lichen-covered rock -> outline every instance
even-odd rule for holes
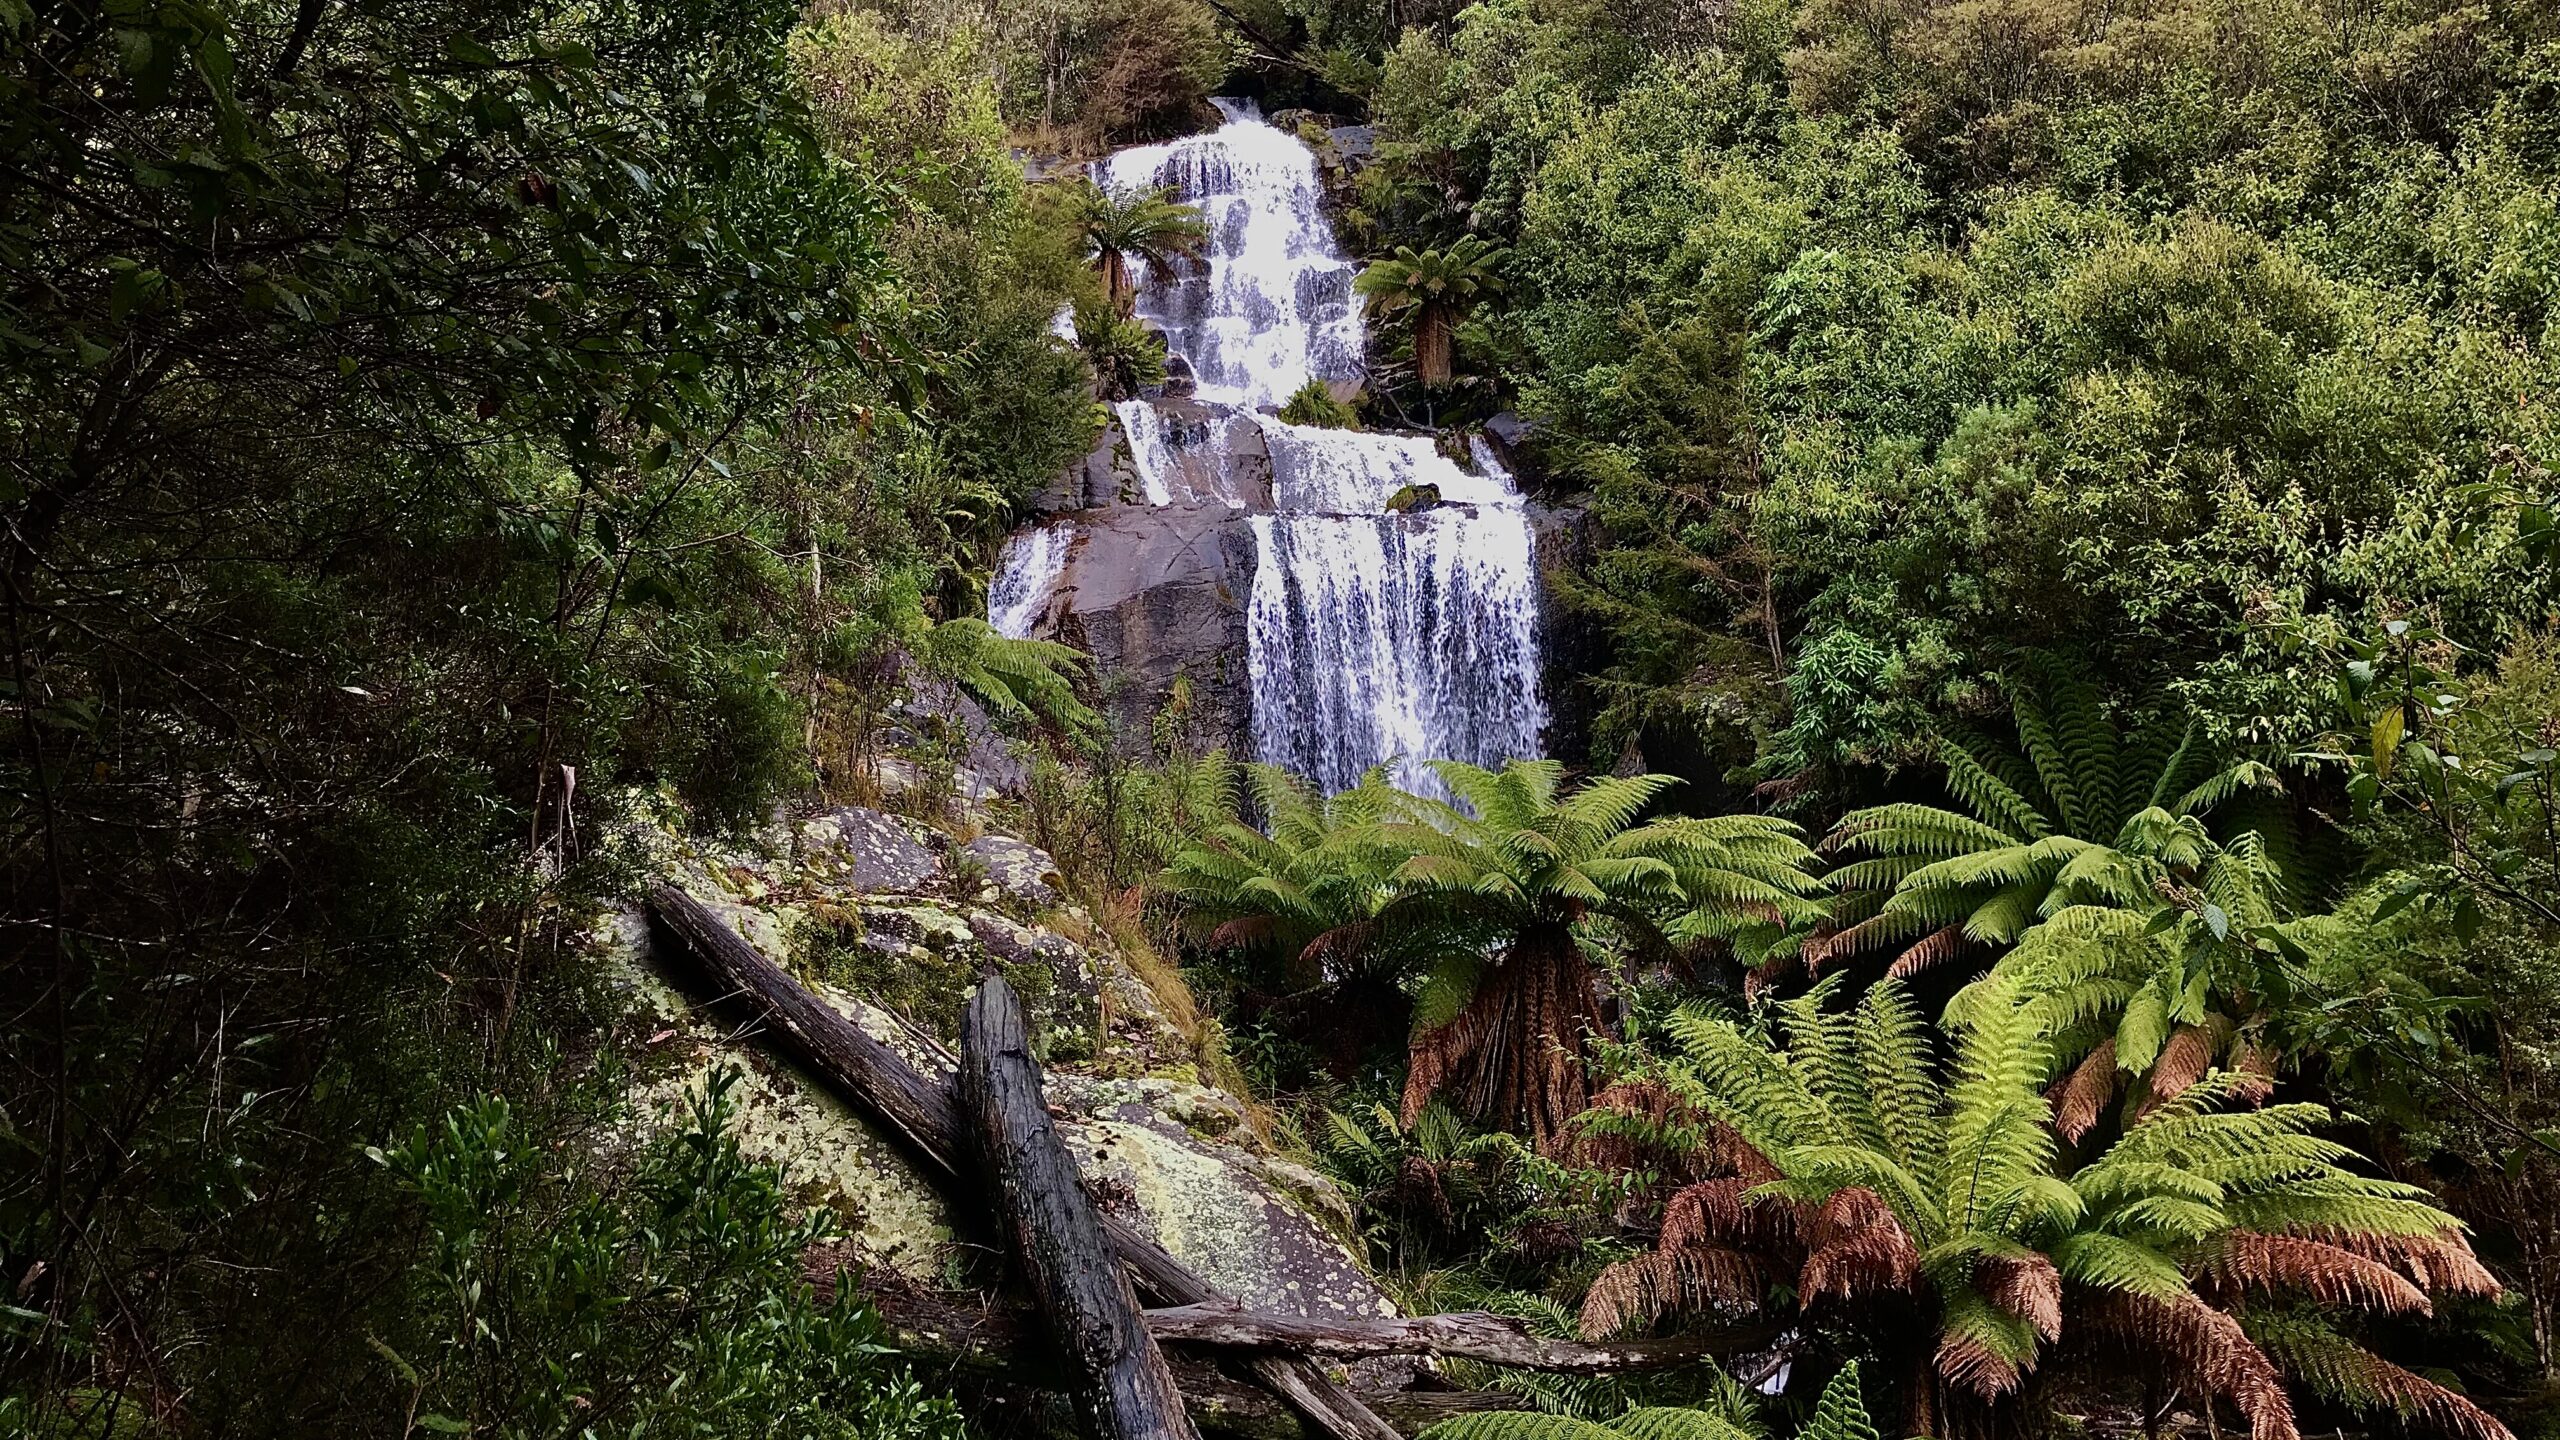
[[[1046,852],[1026,842],[1007,836],[990,834],[981,836],[960,847],[961,852],[983,869],[990,881],[1006,894],[1027,905],[1042,907],[1057,904],[1060,897],[1052,882],[1057,880],[1057,864]]]
[[[1061,1124],[1062,1137],[1102,1203],[1127,1215],[1218,1290],[1254,1308],[1311,1316],[1392,1315],[1392,1304],[1337,1237],[1270,1179],[1244,1148],[1203,1138],[1170,1115],[1139,1100]],[[1071,1092],[1053,1086],[1052,1101],[1062,1101]]]
[[[820,812],[802,823],[799,834],[804,855],[829,858],[844,866],[840,877],[855,890],[864,893],[913,893],[930,889],[940,877],[940,864],[933,852],[901,821],[879,811],[859,806],[846,806]]]
[[[984,867],[993,901],[948,894],[957,867],[938,864],[927,834],[880,812],[848,807],[813,816],[798,826],[797,866],[786,849],[752,866],[675,843],[651,851],[670,880],[706,901],[747,940],[857,1024],[925,1070],[947,1076],[960,1012],[982,973],[1004,973],[1033,1012],[1063,1133],[1100,1202],[1128,1216],[1219,1289],[1255,1306],[1309,1315],[1392,1314],[1389,1299],[1359,1265],[1348,1200],[1321,1175],[1270,1151],[1240,1097],[1198,1079],[1198,1047],[1164,999],[1082,911],[1059,902],[1033,910],[1029,886],[1060,902],[1049,857],[1021,841],[993,835],[950,848]],[[782,1167],[797,1199],[837,1217],[852,1253],[920,1284],[982,1283],[987,1215],[958,1210],[894,1146],[812,1078],[738,1034],[737,1015],[708,1013],[663,970],[636,910],[612,918],[595,936],[608,973],[630,990],[638,1017],[635,1099],[643,1110],[674,1104],[718,1068],[736,1069],[737,1136],[748,1155]]]

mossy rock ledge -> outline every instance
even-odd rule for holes
[[[960,1009],[983,971],[999,970],[1026,999],[1047,1064],[1050,1099],[1098,1202],[1137,1222],[1216,1287],[1254,1307],[1305,1315],[1394,1314],[1394,1306],[1357,1259],[1349,1200],[1330,1180],[1257,1139],[1244,1099],[1199,1079],[1198,1055],[1149,987],[1081,910],[1058,902],[1055,869],[1036,848],[1005,836],[959,842],[898,817],[847,806],[774,827],[757,847],[717,854],[665,836],[660,874],[706,902],[755,946],[876,1037],[923,1067],[948,1075]],[[594,937],[604,962],[633,995],[639,1108],[669,1103],[720,1065],[739,1069],[738,1138],[750,1156],[779,1165],[802,1203],[831,1212],[859,1260],[919,1284],[955,1288],[986,1282],[992,1216],[958,1214],[894,1146],[798,1067],[734,1035],[736,1017],[704,1009],[685,970],[657,953],[637,908],[611,916]]]

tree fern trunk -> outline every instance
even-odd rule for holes
[[[1544,1151],[1561,1140],[1571,1119],[1589,1106],[1590,1090],[1584,1059],[1588,1037],[1600,1028],[1599,999],[1593,971],[1566,926],[1558,921],[1524,930],[1486,975],[1463,1010],[1447,1024],[1415,1038],[1404,1105],[1409,1119],[1435,1090],[1448,1089],[1460,1109],[1482,1121],[1516,1128]]]
[[[1126,256],[1116,249],[1105,248],[1100,252],[1097,261],[1110,300],[1118,312],[1125,316],[1133,312],[1135,287],[1134,278]]]
[[[1426,389],[1443,389],[1451,383],[1454,318],[1446,306],[1427,303],[1416,313],[1414,346],[1417,372]]]

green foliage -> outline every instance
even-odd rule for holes
[[[1422,1440],[1766,1440],[1765,1434],[1712,1411],[1674,1407],[1652,1406],[1632,1409],[1601,1423],[1555,1414],[1488,1413],[1439,1422],[1422,1433]],[[1854,1361],[1841,1369],[1825,1388],[1810,1419],[1795,1434],[1797,1440],[1877,1440],[1877,1432],[1867,1414],[1859,1388],[1859,1366]]]
[[[1671,1022],[1683,1056],[1664,1077],[1684,1105],[1718,1123],[1721,1169],[1682,1195],[1659,1252],[1616,1265],[1592,1286],[1583,1324],[1600,1332],[1684,1303],[1665,1276],[1796,1269],[1793,1304],[1811,1316],[1829,1300],[1873,1307],[1898,1294],[1925,1300],[1935,1314],[1936,1335],[1899,1346],[1932,1366],[1951,1394],[1989,1403],[2014,1390],[2053,1342],[2086,1326],[2153,1352],[2258,1415],[2282,1403],[2268,1358],[2203,1363],[2178,1335],[2200,1323],[2235,1345],[2233,1321],[2206,1313],[2236,1308],[2244,1291],[2303,1289],[2330,1304],[2413,1309],[2426,1303],[2402,1276],[2363,1291],[2342,1276],[2375,1277],[2374,1257],[2459,1253],[2461,1265],[2421,1272],[2452,1293],[2483,1280],[2454,1220],[2417,1187],[2358,1174],[2354,1152],[2315,1133],[2331,1117],[2314,1104],[2228,1110],[2237,1077],[2212,1074],[2131,1121],[2110,1145],[2082,1158],[2062,1148],[2043,1087],[2055,1074],[2053,1038],[2038,997],[1997,978],[1980,983],[1943,1059],[1899,983],[1882,981],[1848,1012],[1832,1010],[1838,978],[1772,1008],[1773,1035],[1714,1014],[1685,1014]],[[1762,1283],[1722,1280],[1706,1290],[1731,1302],[1769,1305]]]
[[[1786,822],[1755,816],[1637,820],[1671,782],[1668,776],[1599,777],[1563,794],[1560,763],[1515,761],[1497,771],[1441,760],[1431,770],[1457,803],[1394,790],[1376,775],[1343,797],[1321,802],[1276,774],[1260,781],[1272,828],[1226,827],[1184,855],[1168,882],[1235,942],[1270,945],[1301,960],[1381,951],[1400,967],[1427,965],[1416,986],[1416,1031],[1403,1102],[1408,1121],[1453,1076],[1463,1084],[1461,1108],[1479,1117],[1521,1123],[1541,1141],[1555,1135],[1589,1092],[1574,1050],[1597,1019],[1587,946],[1609,929],[1645,945],[1776,932],[1815,915],[1809,852]],[[1565,1041],[1541,1055],[1535,1036]]]
[[[1168,278],[1179,266],[1199,263],[1208,234],[1199,208],[1173,200],[1170,189],[1124,195],[1111,195],[1090,179],[1080,178],[1051,188],[1048,210],[1075,240],[1103,283],[1107,298],[1125,316],[1134,302],[1138,267],[1142,266],[1156,279]]]
[[[1105,307],[1078,307],[1073,317],[1077,346],[1091,366],[1100,395],[1107,400],[1131,399],[1165,379],[1168,349],[1165,337],[1137,320],[1120,315]]]
[[[746,1161],[732,1136],[734,1072],[716,1072],[624,1166],[601,1154],[587,1167],[562,1164],[499,1096],[462,1104],[400,1145],[369,1151],[414,1203],[424,1242],[408,1279],[412,1300],[402,1327],[372,1341],[382,1369],[377,1414],[439,1432],[526,1436],[562,1433],[839,1436],[878,1440],[959,1440],[965,1432],[949,1402],[929,1399],[883,1344],[881,1326],[847,1296],[821,1305],[799,1275],[800,1254],[825,1232],[821,1217],[795,1222],[778,1172]]]
[[[0,1161],[0,1243],[35,1325],[9,1333],[0,1361],[46,1417],[72,1396],[275,1435],[388,1431],[364,1338],[400,1265],[386,1184],[346,1146],[491,1092],[516,1101],[522,1154],[555,1154],[539,1092],[566,1055],[597,1056],[613,1006],[578,947],[597,899],[631,879],[618,838],[665,801],[709,826],[755,823],[839,758],[807,744],[876,657],[847,653],[848,621],[893,594],[949,605],[1016,505],[1095,432],[1083,365],[1046,327],[1081,267],[1028,213],[1017,168],[968,55],[840,14],[796,36],[800,7],[757,0],[643,5],[411,4],[24,6],[0,36],[0,86],[13,122],[0,142],[0,255],[31,283],[0,298],[10,689],[25,720],[0,748],[12,835],[11,914],[34,962],[10,969],[11,1013],[43,1016],[0,1039],[14,1131],[39,1138]],[[1019,657],[953,644],[954,657],[1039,704]]]
[[[1354,430],[1361,428],[1356,404],[1335,399],[1327,382],[1311,378],[1288,398],[1277,414],[1287,424]]]
[[[2171,884],[2202,886],[2197,908],[2227,933],[2231,908],[2281,888],[2263,839],[2252,832],[2233,848],[2216,842],[2203,817],[2251,789],[2282,791],[2272,771],[2258,763],[2221,764],[2191,722],[2165,716],[2127,735],[2106,717],[2097,687],[2047,669],[2039,682],[2010,681],[2009,706],[2018,742],[2014,749],[1952,726],[1936,740],[1947,787],[1968,814],[1909,802],[1856,810],[1840,819],[1824,848],[1868,856],[1834,870],[1830,881],[1842,895],[1832,933],[1807,948],[1825,957],[1891,944],[1904,946],[1892,973],[1910,974],[1970,947],[2011,945],[2072,907],[2151,911]]]
[[[1665,7],[1512,2],[1413,29],[1388,54],[1375,95],[1380,161],[1361,182],[1373,251],[1441,244],[1464,230],[1511,248],[1500,363],[1525,415],[1546,421],[1546,458],[1607,527],[1596,561],[1567,594],[1609,628],[1600,762],[1634,739],[1664,754],[1703,739],[1716,762],[1841,787],[1851,766],[1908,759],[2024,648],[2080,647],[2112,696],[2181,694],[2215,738],[2308,739],[2325,679],[2276,638],[2290,621],[2361,627],[2373,603],[2437,606],[2462,644],[2491,647],[2555,599],[2519,545],[2448,550],[2442,520],[2489,476],[2519,478],[2513,523],[2534,527],[2549,493],[2513,456],[2550,453],[2552,251],[2541,241],[2558,193],[2546,128],[2524,120],[2548,80],[2549,24],[2514,11],[2388,6],[2343,23],[2313,0],[2250,8],[2173,0],[2134,11],[2059,1],[1736,4],[1683,28]]]
[[[1426,389],[1444,389],[1451,383],[1455,337],[1458,325],[1482,302],[1501,293],[1504,253],[1476,236],[1464,236],[1446,247],[1418,251],[1408,245],[1363,269],[1355,280],[1355,291],[1364,299],[1371,314],[1384,318],[1410,317],[1412,345],[1417,378]]]

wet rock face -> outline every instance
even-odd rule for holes
[[[1188,693],[1182,721],[1195,739],[1243,753],[1249,745],[1250,715],[1246,619],[1255,562],[1253,534],[1242,513],[1224,505],[1118,507],[1078,517],[1085,528],[1059,637],[1090,652],[1100,666],[1124,680],[1110,700],[1124,733],[1143,738],[1153,716],[1175,700],[1177,688]]]

